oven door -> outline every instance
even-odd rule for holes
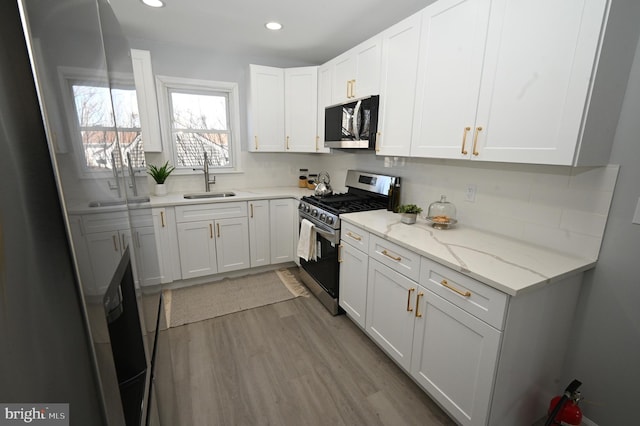
[[[339,275],[338,248],[340,236],[339,230],[328,229],[318,224],[312,220],[314,224],[316,232],[316,251],[317,261],[307,261],[301,258],[299,259],[301,267],[328,293],[334,298],[338,299],[339,287]],[[301,222],[302,216],[298,221]]]

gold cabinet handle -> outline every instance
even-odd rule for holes
[[[416,302],[415,317],[420,318],[422,317],[422,315],[419,311],[419,305],[421,297],[424,296],[424,293],[420,292],[417,295]]]
[[[220,224],[218,223],[216,223],[217,231],[217,237],[220,238]]]
[[[355,98],[356,97],[355,92],[355,86],[356,80],[354,79],[355,80],[351,80],[351,98]]]
[[[477,150],[477,144],[478,136],[479,132],[483,130],[483,128],[479,126],[475,129],[473,144],[473,155],[475,156],[479,155],[479,152]]]
[[[162,227],[166,227],[165,226],[164,211],[160,211],[161,225]]]
[[[211,222],[209,225],[210,231],[210,238],[213,239],[213,230]]]
[[[290,149],[289,145],[289,141],[290,137],[288,136],[286,136],[286,149],[288,150]]]
[[[112,237],[114,247],[114,251],[118,252],[118,245],[117,247],[118,241],[116,236],[115,233]]]
[[[338,246],[338,263],[342,263],[343,261],[341,254],[342,254],[342,249],[343,247],[340,243]]]
[[[356,240],[357,241],[361,241],[362,239],[361,237],[357,235],[352,233],[353,232],[348,231],[347,234],[350,237]]]
[[[251,202],[250,204],[250,217],[253,218],[254,216],[253,204]]]
[[[466,140],[468,132],[472,129],[470,127],[466,127],[465,126],[462,140],[462,144],[461,153],[464,155],[468,154],[468,152],[466,149]]]
[[[376,135],[375,148],[375,152],[379,152],[380,150],[379,145],[379,141],[381,136],[381,132],[377,132]]]
[[[319,151],[318,143],[319,141],[319,136],[316,136],[315,141],[315,148],[316,152]]]
[[[390,254],[387,250],[383,250],[382,253],[384,255],[396,261],[400,261],[402,260],[400,256],[396,257]]]
[[[254,136],[255,150],[258,150],[258,137],[256,136]]]
[[[454,287],[447,282],[447,280],[443,280],[439,283],[443,286],[453,291],[458,294],[462,295],[464,297],[469,297],[473,294],[472,293],[468,291],[464,291],[464,292]]]
[[[407,302],[406,311],[411,312],[413,311],[413,307],[411,305],[411,296],[413,291],[414,293],[415,289],[414,287],[408,289],[408,295]]]

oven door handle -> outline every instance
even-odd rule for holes
[[[339,232],[337,231],[328,231],[322,228],[317,226],[316,224],[312,222],[314,226],[314,230],[317,231],[315,232],[330,242],[334,244],[338,244],[339,242]],[[299,226],[302,221],[303,217],[299,217]]]

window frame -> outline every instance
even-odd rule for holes
[[[75,67],[59,66],[58,71],[58,78],[64,106],[67,118],[69,133],[67,137],[70,142],[70,151],[74,154],[77,172],[80,178],[110,178],[114,175],[112,169],[93,170],[87,167],[87,160],[82,139],[82,128],[78,119],[73,89],[73,85],[83,84],[88,86],[103,87],[107,88],[111,94],[111,89],[124,89],[136,91],[133,77],[123,73],[108,73],[103,70],[97,70]],[[117,133],[136,130],[142,133],[142,128],[119,128],[116,122],[115,111],[112,110],[114,122],[113,131]],[[146,168],[135,168],[137,172]],[[109,127],[102,127],[101,129],[112,129]]]
[[[176,148],[173,138],[172,119],[172,108],[170,104],[170,91],[178,91],[199,94],[223,93],[227,95],[228,103],[227,107],[229,126],[228,132],[230,145],[229,149],[230,165],[226,167],[210,167],[210,171],[215,174],[234,173],[241,173],[241,159],[240,155],[242,140],[242,136],[240,132],[240,114],[238,88],[238,83],[209,80],[194,79],[168,76],[156,75],[156,91],[158,99],[158,107],[160,118],[163,151],[166,152],[164,161],[168,160],[172,164],[177,165]],[[174,174],[183,175],[201,174],[201,172],[189,167],[176,167]]]

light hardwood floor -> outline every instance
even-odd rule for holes
[[[169,329],[179,425],[310,425],[391,425],[454,425],[445,413],[413,382],[345,315],[332,317],[314,297],[295,299],[178,327]]]

